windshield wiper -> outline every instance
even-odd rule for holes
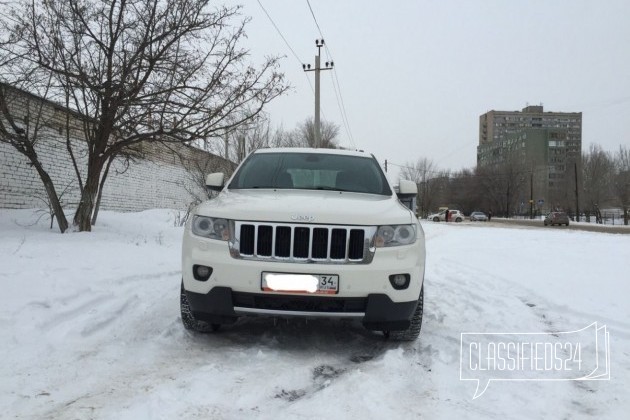
[[[302,189],[313,190],[323,190],[330,191],[349,192],[353,192],[350,190],[344,189],[336,187],[322,186],[319,186],[315,187],[304,188]]]

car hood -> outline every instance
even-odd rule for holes
[[[384,196],[349,192],[293,190],[225,190],[216,197],[201,204],[195,209],[195,214],[236,220],[277,222],[284,223],[298,223],[360,225],[408,224],[416,221],[411,211],[401,204],[396,196]]]

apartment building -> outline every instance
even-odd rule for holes
[[[508,164],[519,167],[524,174],[529,176],[534,198],[541,211],[563,204],[573,196],[569,193],[574,186],[575,163],[581,158],[582,132],[582,112],[545,112],[542,105],[525,107],[520,111],[490,111],[480,116],[479,123],[479,143],[477,149],[477,165],[481,168],[499,168]]]

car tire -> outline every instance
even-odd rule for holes
[[[181,319],[185,329],[190,330],[197,332],[205,332],[216,331],[220,328],[220,324],[210,324],[204,321],[197,320],[194,316],[190,308],[186,294],[183,287],[183,281],[181,285],[180,298],[180,305]]]
[[[435,222],[439,222],[439,218],[438,217],[434,217],[433,220]]]
[[[423,288],[422,286],[420,293],[417,306],[415,311],[411,319],[410,326],[406,330],[396,331],[383,331],[384,335],[391,340],[398,341],[413,341],[417,339],[420,334],[423,314]]]
[[[459,223],[460,222],[462,222],[462,218],[458,217],[455,221]]]

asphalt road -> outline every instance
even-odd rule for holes
[[[593,223],[572,223],[568,226],[544,226],[543,221],[541,220],[513,219],[493,218],[489,224],[518,226],[537,227],[544,229],[565,229],[598,232],[622,234],[630,234],[630,226],[616,225],[601,225]],[[474,223],[485,223],[483,222],[471,222]]]

